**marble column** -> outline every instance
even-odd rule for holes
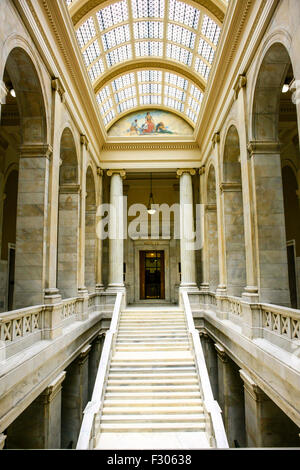
[[[248,116],[246,91],[247,80],[245,76],[239,75],[234,86],[235,98],[237,101],[238,119],[237,123],[240,142],[241,175],[242,183],[243,214],[244,218],[245,255],[246,261],[246,286],[242,295],[244,299],[253,302],[257,302],[258,300],[257,257],[255,239],[256,238],[255,229],[255,221],[254,212],[252,208],[253,201],[251,185],[251,169],[248,163],[248,132],[247,128]]]
[[[124,236],[123,191],[123,179],[125,178],[126,174],[124,170],[108,170],[107,175],[111,177],[110,192],[110,201],[111,207],[109,219],[109,283],[108,288],[113,289],[124,288],[123,273],[124,251]]]
[[[209,290],[209,246],[208,227],[208,223],[206,209],[206,205],[205,205],[204,222],[204,237],[202,251],[202,280],[200,286],[201,291],[205,292]],[[203,166],[199,169],[200,201],[201,204],[205,204],[205,194],[206,187],[205,180],[205,166]]]
[[[205,359],[206,364],[208,373],[213,394],[215,400],[218,400],[218,360],[216,351],[213,342],[207,333],[202,331],[200,334],[201,342]]]
[[[48,216],[48,195],[49,173],[50,157],[52,153],[52,149],[49,145],[37,144],[23,145],[20,149],[17,212],[16,239],[15,281],[14,298],[14,309],[22,308],[33,305],[42,304],[44,300],[45,277],[46,271],[46,243]]]
[[[177,175],[180,179],[180,248],[181,270],[181,282],[180,287],[189,288],[197,288],[196,277],[195,254],[195,249],[192,248],[194,237],[194,215],[192,177],[197,172],[193,169],[177,169]]]
[[[6,449],[60,449],[61,419],[61,396],[62,384],[66,374],[64,370],[56,379],[52,381],[40,396],[35,399],[33,403],[8,427],[7,434]]]
[[[49,190],[49,215],[48,220],[47,243],[48,250],[47,255],[46,280],[44,295],[45,303],[55,303],[61,301],[61,296],[57,287],[57,266],[58,216],[59,188],[59,174],[61,162],[60,155],[61,136],[60,121],[61,109],[64,105],[65,97],[65,90],[59,78],[55,78],[52,80],[53,112],[53,125],[52,129],[53,155],[50,167]]]
[[[216,177],[216,205],[217,217],[218,239],[218,252],[219,260],[218,258],[219,272],[219,284],[216,291],[219,296],[221,301],[223,295],[227,293],[226,258],[225,235],[224,212],[224,206],[220,186],[221,183],[220,178],[221,169],[220,168],[221,163],[220,146],[220,135],[218,131],[214,135],[212,140],[214,149],[216,154],[218,165],[216,168],[215,179]]]
[[[215,344],[218,360],[218,389],[219,393],[218,400],[223,413],[223,420],[228,440],[229,446],[232,448],[237,447],[245,447],[245,418],[244,405],[243,384],[238,373],[238,369],[227,355],[221,345]]]
[[[244,383],[245,415],[245,422],[247,447],[299,447],[299,427],[288,418],[284,413],[263,391],[246,371],[240,369],[240,375]]]
[[[62,394],[62,420],[61,443],[61,449],[71,448],[75,449],[79,434],[83,416],[83,412],[88,401],[88,356],[91,348],[88,344],[80,353],[78,357],[70,364],[66,370],[66,377]]]
[[[281,169],[280,147],[278,143],[274,142],[250,142],[248,148],[250,155],[250,159],[249,163],[251,168],[252,182],[252,189],[254,204],[254,209],[256,216],[256,226],[258,253],[259,290],[260,302],[271,303],[286,306],[290,306],[290,297],[288,275],[287,252],[286,244],[285,223]]]
[[[88,392],[89,400],[92,396],[93,390],[98,370],[103,345],[105,337],[104,333],[98,335],[91,345],[91,349],[89,355],[89,362],[88,369],[89,367],[88,382]]]
[[[89,143],[85,135],[82,134],[80,139],[81,145],[81,184],[80,203],[79,226],[79,245],[78,268],[78,292],[80,295],[84,295],[88,293],[85,283],[85,256],[86,216],[86,199],[87,195],[86,190],[86,174],[87,152]]]
[[[97,211],[96,214],[96,292],[100,292],[104,290],[102,275],[102,271],[103,249],[103,241],[100,236],[100,233],[98,233],[98,229],[99,217],[97,217]],[[103,201],[103,171],[101,168],[97,168],[97,174],[96,197],[96,212]]]

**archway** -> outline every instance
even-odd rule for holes
[[[78,274],[78,246],[79,240],[78,236],[79,218],[79,204],[80,198],[79,191],[80,187],[78,183],[78,164],[75,143],[71,130],[66,127],[62,134],[61,141],[61,149],[60,153],[61,163],[59,178],[58,226],[57,274],[57,286],[63,299],[77,296]]]
[[[49,177],[49,163],[50,149],[47,143],[47,136],[46,115],[43,94],[38,74],[32,59],[26,51],[19,46],[10,51],[4,68],[3,81],[7,90],[6,103],[1,106],[1,124],[0,137],[1,169],[2,175],[0,192],[5,191],[3,186],[4,182],[3,176],[11,165],[18,169],[18,186],[13,185],[15,193],[11,194],[12,186],[8,190],[11,200],[17,201],[17,211],[12,210],[10,217],[11,225],[16,226],[15,245],[15,277],[13,273],[13,263],[10,264],[10,273],[7,264],[6,280],[9,274],[15,281],[13,300],[11,296],[1,308],[19,308],[42,303],[43,298],[45,263],[45,237],[47,208],[47,184]],[[2,243],[10,243],[11,250],[14,244],[9,242],[6,233],[7,225],[2,224]],[[8,247],[4,247],[2,254],[6,256]]]
[[[283,100],[283,84],[290,84],[293,80],[293,71],[290,58],[287,50],[281,43],[274,43],[266,53],[259,70],[254,94],[252,122],[252,133],[254,140],[250,145],[253,182],[253,191],[255,195],[257,226],[259,287],[260,301],[290,306],[290,298],[287,255],[284,205],[283,200],[283,185],[281,173],[282,148],[279,148],[282,122],[281,117],[281,112]],[[288,106],[294,106],[290,98]]]
[[[223,162],[223,182],[221,186],[223,194],[225,231],[226,263],[227,277],[227,291],[229,295],[240,296],[246,284],[246,267],[245,248],[244,225],[243,208],[242,187],[240,157],[240,148],[238,132],[235,126],[231,126],[228,131],[225,142]]]
[[[217,217],[216,194],[216,185],[215,170],[213,165],[210,165],[207,181],[207,193],[206,216],[207,238],[208,272],[208,279],[210,291],[215,291],[219,283],[219,267],[218,244],[218,226]]]
[[[86,174],[86,199],[85,222],[85,284],[89,291],[94,291],[96,282],[96,200],[95,185],[94,176],[91,167],[89,167]]]

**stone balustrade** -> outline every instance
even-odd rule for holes
[[[0,361],[4,361],[15,354],[19,353],[23,350],[44,339],[54,339],[62,334],[62,330],[72,322],[85,319],[91,312],[97,310],[98,306],[97,297],[100,294],[92,293],[87,295],[87,305],[83,305],[84,300],[81,296],[62,300],[53,304],[45,304],[2,313],[0,319]]]
[[[219,295],[212,292],[205,292],[195,295],[190,292],[189,296],[194,298],[190,301],[193,306],[198,302],[203,312],[207,311],[214,312],[219,319],[224,320],[228,320],[241,328],[241,332],[250,339],[261,338],[266,339],[275,345],[283,348],[290,352],[294,352],[298,347],[300,353],[300,310],[270,304],[260,303],[251,303],[247,302],[242,298],[224,295]]]

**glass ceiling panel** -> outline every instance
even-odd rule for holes
[[[188,80],[177,74],[159,70],[151,69],[146,70],[139,70],[125,74],[119,76],[104,86],[96,96],[100,109],[101,114],[106,118],[106,125],[110,124],[113,119],[119,117],[119,114],[138,106],[157,105],[163,105],[184,114],[187,119],[191,124],[195,124],[200,111],[203,95],[202,91]]]
[[[140,58],[158,58],[166,60],[166,70],[168,61],[174,62],[196,74],[206,83],[209,77],[221,31],[220,25],[199,4],[177,0],[119,0],[102,8],[96,7],[79,22],[75,28],[77,40],[92,84],[96,89],[100,79],[104,80],[106,75],[119,64],[132,62]],[[193,125],[197,121],[203,95],[202,91],[186,78],[175,73],[146,68],[137,70],[112,80],[97,93],[97,100],[106,126],[121,113],[133,107],[154,104],[168,107],[184,114]],[[65,0],[70,8],[76,1]]]

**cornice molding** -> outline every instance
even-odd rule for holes
[[[60,184],[59,193],[64,194],[79,194],[80,190],[80,185],[75,183],[66,183],[61,185]]]
[[[214,212],[218,209],[217,208],[216,204],[205,204],[205,210],[208,211]]]
[[[183,142],[157,142],[125,143],[108,143],[103,145],[102,151],[109,151],[124,150],[128,151],[133,150],[200,150],[198,144],[193,142],[189,143]]]
[[[106,2],[106,0],[87,0],[83,5],[76,8],[76,4],[75,2],[74,7],[70,6],[70,13],[74,27],[78,23],[91,11],[98,6],[99,6]],[[224,21],[225,13],[213,0],[192,0],[197,4],[205,8],[221,23]]]

